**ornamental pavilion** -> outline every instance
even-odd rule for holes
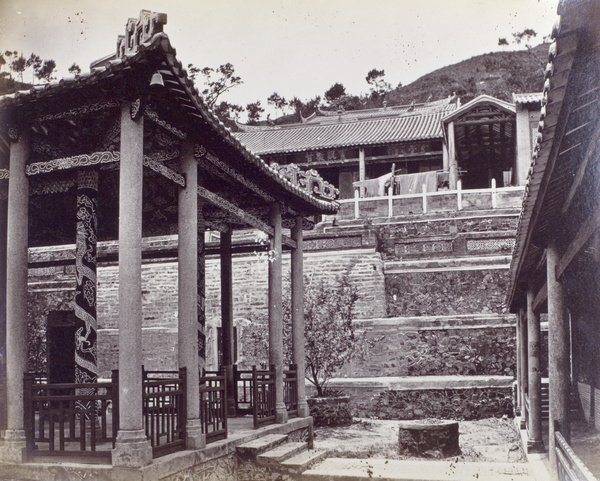
[[[114,467],[139,468],[170,452],[205,448],[206,443],[227,435],[226,412],[236,412],[238,385],[232,374],[232,348],[231,231],[252,228],[268,234],[271,260],[268,267],[269,369],[247,373],[246,386],[255,393],[249,404],[256,425],[285,424],[289,417],[305,418],[304,428],[311,426],[302,381],[304,370],[302,231],[313,227],[311,216],[336,213],[335,190],[314,173],[291,169],[279,172],[245,147],[207,109],[163,31],[167,16],[143,10],[138,19],[129,19],[124,36],[118,38],[116,53],[91,64],[91,73],[0,97],[0,317],[2,376],[6,410],[0,454],[5,475],[21,463],[49,456],[103,459]],[[49,373],[27,373],[27,322],[31,307],[28,303],[28,248],[75,244],[62,260],[65,276],[59,281],[72,284],[72,300],[54,322],[72,328],[61,346],[74,354],[70,369],[61,368]],[[143,369],[142,328],[144,302],[148,292],[142,290],[141,278],[144,242],[164,234],[177,234],[178,290],[176,371],[147,371]],[[207,229],[220,231],[223,363],[219,372],[204,372],[204,234]],[[108,309],[118,318],[118,368],[110,379],[98,379],[97,316]],[[292,251],[293,366],[283,367],[281,256],[283,247]],[[118,269],[118,305],[101,306],[97,296],[97,259],[102,255]],[[100,252],[104,242],[117,246],[112,253]]]
[[[517,339],[518,359],[518,402],[521,412],[521,427],[526,430],[528,452],[548,454],[550,468],[556,479],[596,479],[585,465],[595,469],[595,477],[599,475],[597,452],[590,453],[578,442],[576,434],[600,430],[600,335],[598,286],[600,281],[600,205],[598,193],[600,176],[600,2],[594,1],[562,2],[558,6],[560,20],[553,32],[553,41],[550,47],[536,141],[517,234],[511,269],[507,304],[518,317]],[[545,363],[545,343],[540,326],[547,323],[547,374]],[[583,412],[584,420],[574,416],[579,410]]]

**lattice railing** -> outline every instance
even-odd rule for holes
[[[221,372],[207,372],[200,379],[200,413],[203,433],[205,434],[207,443],[227,438],[227,399],[226,378],[225,374],[222,370]]]
[[[84,456],[105,456],[110,458],[110,451],[114,446],[118,429],[118,378],[115,370],[112,380],[107,382],[48,384],[45,377],[30,372],[25,375],[23,388],[25,428],[28,454],[34,454]]]
[[[258,370],[254,365],[252,369],[253,389],[253,410],[254,428],[256,429],[261,426],[274,423],[276,415],[275,388],[275,367],[271,366],[269,370]]]
[[[291,364],[288,369],[283,371],[284,381],[284,401],[289,417],[297,416],[298,412],[298,370],[296,364]]]
[[[143,388],[143,415],[145,431],[151,443],[154,457],[160,456],[185,449],[185,433],[187,417],[186,396],[186,369],[182,368],[177,371],[144,371]]]

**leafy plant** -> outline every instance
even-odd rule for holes
[[[352,322],[353,310],[359,296],[357,288],[351,284],[349,276],[350,268],[341,276],[333,280],[305,278],[304,310],[305,314],[305,349],[306,369],[305,376],[316,388],[318,398],[327,395],[327,383],[344,364],[356,357],[364,357],[369,348],[375,341],[367,339],[364,333],[358,333]],[[266,315],[252,318],[252,328],[244,340],[244,358],[254,360],[268,359],[268,332]],[[285,362],[291,362],[291,305],[290,290],[286,289],[283,301],[283,333]]]

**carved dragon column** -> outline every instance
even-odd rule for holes
[[[97,250],[98,172],[94,170],[79,170],[77,178],[77,200],[76,215],[77,219],[76,238],[76,278],[75,313],[77,328],[75,335],[75,383],[92,383],[97,381],[98,374],[97,365],[97,319],[96,310],[97,288]],[[89,419],[91,415],[92,402],[88,401],[83,403],[78,403],[80,410],[81,408]],[[79,394],[91,394],[92,389],[79,389]]]

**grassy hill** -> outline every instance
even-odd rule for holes
[[[512,101],[512,93],[537,92],[541,91],[543,87],[545,69],[549,44],[542,44],[529,50],[519,51],[494,52],[473,57],[467,60],[448,66],[439,69],[423,76],[408,85],[397,88],[387,94],[386,99],[388,105],[399,105],[424,102],[429,98],[434,100],[446,97],[455,93],[460,97],[462,105],[481,94],[487,94],[506,101]]]

